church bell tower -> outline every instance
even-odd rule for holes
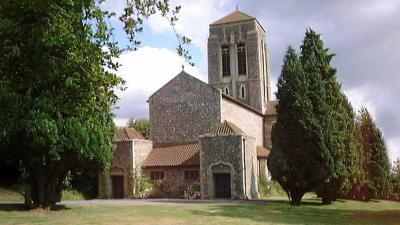
[[[268,52],[265,30],[255,18],[239,11],[235,11],[211,24],[209,29],[208,48],[208,83],[212,86],[221,89],[223,93],[244,103],[247,104],[263,113],[265,112],[267,103],[271,98],[270,78]]]

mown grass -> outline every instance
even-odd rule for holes
[[[400,223],[400,203],[387,201],[376,201],[367,203],[363,202],[349,201],[338,201],[331,205],[325,206],[321,205],[319,199],[312,199],[304,201],[304,205],[297,207],[289,206],[285,200],[273,200],[262,202],[262,204],[242,204],[220,205],[205,204],[159,205],[116,206],[73,206],[55,211],[46,211],[42,210],[24,211],[20,205],[0,204],[0,224],[74,224],[78,225],[83,224],[117,224],[121,225],[128,224],[339,224],[343,225],[362,224],[383,224],[387,225]]]
[[[400,202],[382,201],[360,202],[339,200],[330,205],[321,205],[321,200],[315,197],[306,199],[301,207],[291,207],[283,197],[274,196],[268,200],[253,202],[257,204],[228,204],[224,205],[204,204],[161,205],[146,205],[122,206],[109,205],[77,206],[61,207],[56,211],[36,210],[26,211],[20,203],[11,204],[8,202],[23,202],[22,196],[9,189],[0,188],[0,225],[17,224],[72,224],[76,225],[87,224],[116,224],[120,225],[129,224],[198,224],[202,225],[209,224],[312,224],[331,224],[350,225],[355,224],[359,225],[380,224],[388,225],[400,224]],[[78,192],[63,192],[63,199],[82,199]],[[275,191],[279,189],[272,187]]]

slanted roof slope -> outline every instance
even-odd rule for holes
[[[116,141],[130,140],[137,139],[145,139],[141,133],[140,133],[135,129],[134,128],[122,127],[117,129],[116,137]]]
[[[243,21],[254,20],[255,18],[248,15],[240,11],[236,11],[232,13],[212,23],[211,25],[215,25],[231,23],[239,22]]]
[[[199,166],[199,155],[200,145],[197,141],[196,143],[172,145],[167,147],[154,148],[150,153],[142,165],[144,167],[149,167],[172,166]]]

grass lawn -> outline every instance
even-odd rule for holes
[[[181,205],[152,205],[124,206],[73,206],[57,211],[45,211],[41,210],[23,211],[19,206],[8,204],[0,204],[0,224],[4,225],[9,224],[72,224],[76,225],[85,224],[164,224],[281,224],[340,224],[342,225],[353,224],[365,225],[370,224],[400,224],[400,202],[380,201],[366,203],[351,201],[340,201],[328,206],[324,206],[320,205],[320,200],[311,199],[306,201],[305,204],[299,207],[292,207],[282,200],[272,200],[264,205],[248,204],[226,205],[209,205],[204,204],[192,205],[183,204]]]

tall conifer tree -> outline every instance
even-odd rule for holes
[[[365,173],[366,183],[368,185],[369,193],[366,193],[366,200],[369,200],[371,198],[387,198],[389,194],[390,178],[390,171],[391,169],[386,147],[382,133],[372,118],[370,114],[366,108],[362,108],[359,113],[358,119],[360,124],[361,137],[362,141],[362,148],[364,157],[363,161],[363,165]]]
[[[278,114],[277,122],[273,128],[272,135],[273,149],[268,159],[268,166],[273,176],[281,185],[288,194],[290,200],[292,205],[300,205],[301,199],[305,193],[314,190],[321,181],[326,175],[320,163],[321,159],[325,156],[319,151],[320,146],[323,142],[320,138],[322,131],[317,118],[314,117],[312,101],[308,98],[309,84],[298,57],[294,50],[290,46],[285,57],[280,78],[278,82],[278,88],[277,97],[280,102],[277,108]],[[322,92],[315,91],[315,98],[319,99]],[[318,87],[322,88],[322,84],[313,86],[314,90]]]

